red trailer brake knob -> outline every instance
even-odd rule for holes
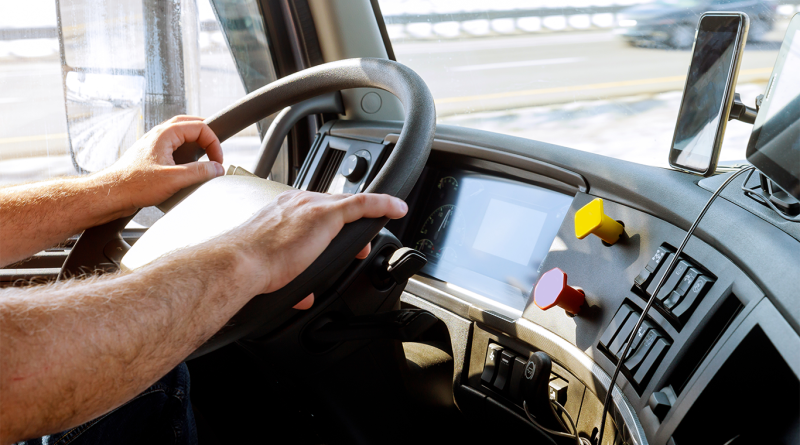
[[[542,274],[534,289],[534,301],[537,306],[543,310],[551,309],[554,306],[558,306],[565,310],[568,314],[577,315],[585,299],[585,295],[583,291],[575,288],[567,284],[567,274],[559,268],[554,268]]]

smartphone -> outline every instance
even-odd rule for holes
[[[669,163],[672,167],[707,176],[714,175],[733,99],[735,87],[743,51],[749,27],[749,17],[743,12],[709,12],[701,16],[697,27],[691,62],[683,94],[669,156]]]

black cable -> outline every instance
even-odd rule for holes
[[[625,347],[619,357],[621,357],[618,362],[613,373],[604,402],[600,424],[601,424],[597,443],[601,445],[605,427],[605,419],[609,409],[615,382],[618,376],[625,358],[627,357],[632,341],[645,319],[647,313],[653,304],[658,294],[680,259],[680,255],[700,222],[714,201],[728,184],[734,179],[745,172],[755,170],[754,166],[748,166],[736,172],[725,180],[711,196],[687,232],[685,237],[676,251],[672,260],[668,265],[666,272],[661,278],[649,299],[633,330],[625,343]]]
[[[548,434],[559,437],[572,438],[578,438],[576,429],[575,435],[553,430],[543,426],[538,422],[530,412],[527,405],[527,401],[523,400],[523,409],[531,424],[553,443],[556,444],[555,440],[547,435]]]
[[[551,411],[556,419],[565,431],[569,432],[570,431],[566,424],[562,418],[563,417],[556,412],[554,404],[558,403],[551,399],[550,402],[550,407]],[[577,435],[577,430],[575,430],[575,434]]]
[[[570,424],[572,433],[574,436],[577,445],[582,445],[582,441],[579,435],[576,424],[574,420],[570,414],[563,405],[554,400],[550,400],[550,406],[553,413],[563,425],[563,422],[560,415],[556,414],[554,407],[556,407],[565,415]]]

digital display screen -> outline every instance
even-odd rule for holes
[[[473,248],[522,265],[527,266],[536,246],[539,235],[547,217],[547,213],[491,198],[490,202],[473,244]]]
[[[705,172],[709,167],[717,138],[721,141],[722,135],[719,130],[726,100],[726,96],[737,46],[737,34],[740,24],[739,17],[730,17],[710,16],[702,19],[696,41],[674,135],[670,157],[671,164],[697,172]]]
[[[800,25],[800,19],[796,16],[790,25],[786,38],[779,54],[774,72],[759,113],[756,120],[747,151],[747,159],[787,192],[800,199],[800,81],[800,32],[796,32]]]
[[[414,247],[426,255],[428,263],[420,272],[520,311],[525,308],[539,268],[545,258],[574,197],[541,187],[467,171],[441,170],[429,194],[425,215],[413,237]]]

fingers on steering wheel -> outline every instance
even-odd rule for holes
[[[369,255],[371,251],[371,246],[372,245],[368,244],[356,255],[356,259],[362,260],[367,258]]]
[[[309,295],[294,306],[292,307],[295,309],[302,310],[306,310],[312,307],[314,302],[314,295],[313,293],[309,294]]]
[[[407,204],[398,198],[383,194],[373,194],[361,193],[341,199],[336,203],[342,213],[343,223],[349,223],[362,218],[374,218],[387,217],[393,219],[398,219],[404,217],[408,209]]]
[[[224,167],[219,163],[211,161],[197,161],[181,165],[166,167],[180,173],[177,177],[178,185],[181,188],[190,186],[199,182],[206,181],[224,175]]]
[[[191,120],[175,122],[172,127],[175,131],[176,136],[180,139],[180,143],[175,145],[175,149],[187,142],[196,142],[199,146],[205,150],[209,160],[217,162],[221,164],[223,161],[223,155],[220,142],[217,137],[207,124],[201,121]]]

